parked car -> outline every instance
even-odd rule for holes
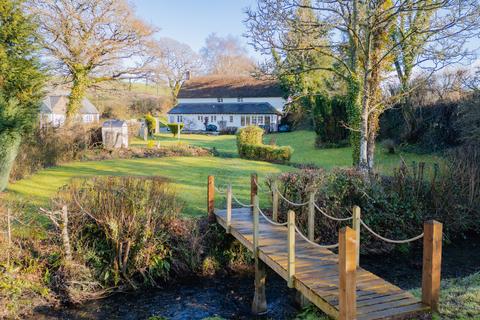
[[[291,130],[291,129],[290,125],[286,124],[282,124],[284,125],[279,125],[278,130],[278,132],[290,132]]]
[[[217,130],[217,126],[212,124],[210,124],[206,126],[206,131],[209,132],[216,132]]]

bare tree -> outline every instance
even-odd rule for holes
[[[173,39],[167,38],[161,38],[156,44],[154,51],[156,62],[153,69],[154,77],[158,83],[158,81],[166,80],[174,102],[176,101],[178,93],[183,83],[187,78],[187,73],[197,73],[201,68],[201,61],[199,55],[195,52],[186,44],[181,43]]]
[[[150,59],[146,54],[154,30],[137,18],[129,4],[126,0],[30,0],[32,9],[38,19],[42,35],[44,36],[43,46],[52,60],[57,71],[71,82],[72,86],[67,112],[67,116],[70,120],[77,112],[88,88],[101,82],[123,78],[141,76],[146,72],[144,68]]]
[[[248,56],[246,48],[242,46],[238,38],[231,35],[224,37],[220,37],[213,33],[206,38],[204,47],[199,51],[204,61],[207,73],[214,74],[241,75],[250,75],[255,68],[255,62]]]
[[[254,48],[268,55],[273,49],[285,56],[288,52],[298,50],[312,50],[332,59],[332,64],[327,66],[315,66],[315,68],[329,71],[345,81],[347,88],[347,96],[349,103],[349,125],[354,161],[365,174],[373,169],[374,162],[375,140],[378,129],[378,119],[385,108],[399,101],[406,91],[386,99],[381,87],[389,76],[400,48],[412,39],[421,37],[422,41],[414,41],[415,45],[422,47],[414,59],[417,67],[424,67],[431,74],[448,64],[449,50],[460,36],[466,39],[472,37],[471,26],[478,25],[480,8],[478,0],[437,0],[419,1],[397,0],[354,0],[350,1],[336,0],[314,0],[310,6],[301,0],[259,0],[256,8],[247,10],[248,17],[246,23],[249,31],[248,35]],[[320,29],[322,38],[326,36],[330,41],[306,48],[297,48],[295,44],[288,41],[287,33],[296,28],[300,31],[306,27],[299,28],[294,14],[299,7],[307,7],[313,9],[318,18],[318,25],[311,25],[312,21],[305,22],[313,30]],[[417,17],[428,15],[428,22],[415,24],[415,26],[402,33],[400,37],[393,37],[395,30],[407,30],[397,25],[409,22],[408,18],[402,20],[402,16],[412,15]]]

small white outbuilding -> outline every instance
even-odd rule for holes
[[[113,149],[118,148],[128,148],[128,126],[126,121],[118,120],[108,120],[103,123],[102,128],[102,139],[104,147],[105,148]]]

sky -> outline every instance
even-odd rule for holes
[[[131,0],[136,8],[137,15],[160,30],[156,36],[157,38],[168,37],[187,44],[197,52],[204,44],[205,38],[211,33],[215,33],[220,36],[225,36],[230,34],[238,37],[248,50],[250,56],[257,60],[265,59],[260,54],[255,52],[253,48],[247,44],[247,39],[242,36],[246,31],[244,23],[246,16],[244,12],[247,7],[255,6],[257,0]],[[480,46],[480,40],[478,38],[470,40],[467,47],[470,49],[478,49]],[[480,60],[477,60],[475,64],[480,66]]]
[[[169,37],[189,45],[197,52],[204,44],[205,38],[211,33],[216,33],[220,36],[232,35],[238,36],[247,49],[251,56],[258,57],[254,50],[246,44],[248,40],[241,36],[246,30],[243,22],[246,17],[244,12],[246,8],[255,4],[257,0],[133,0],[137,14],[147,22],[160,29],[156,37]]]

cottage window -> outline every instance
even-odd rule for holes
[[[176,120],[174,120],[174,116],[170,116],[170,123],[172,123]]]
[[[178,123],[182,122],[183,118],[182,120],[182,116],[177,116],[177,123]]]
[[[264,123],[264,117],[262,116],[258,116],[258,124],[261,125]]]
[[[243,114],[241,117],[241,126],[245,126],[246,122],[246,118]]]
[[[214,118],[211,120],[216,122],[217,120],[217,119],[216,115],[212,117]]]
[[[233,118],[235,117],[231,116],[230,117],[230,123],[233,123]]]
[[[255,125],[257,124],[257,116],[252,116],[252,124]]]
[[[237,100],[237,102],[243,102],[243,98],[242,97],[238,97]]]
[[[246,116],[246,125],[250,125],[251,123],[251,117],[250,116]]]
[[[217,102],[222,103],[223,102],[223,98],[217,98]]]

